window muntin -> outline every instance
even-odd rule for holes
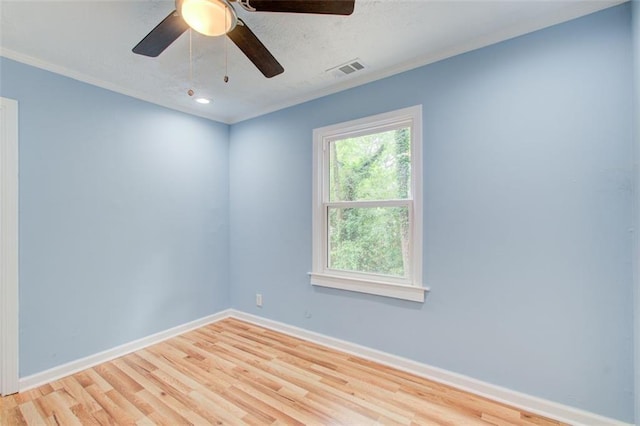
[[[423,302],[426,289],[421,284],[422,274],[421,134],[421,107],[418,106],[314,130],[313,270],[310,275],[312,284],[394,297]]]

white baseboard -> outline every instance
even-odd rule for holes
[[[204,317],[148,336],[77,360],[19,379],[19,386],[20,392],[40,386],[94,366],[114,359],[142,349],[189,331],[223,319],[229,317],[231,312],[230,310],[226,310]]]
[[[232,309],[228,309],[217,313],[125,344],[18,380],[21,392],[53,381],[144,348],[200,327],[231,317],[246,321],[267,328],[351,354],[411,373],[447,385],[537,414],[574,425],[592,425],[631,426],[630,424],[575,408],[518,392],[435,367],[325,335]]]
[[[633,425],[586,411],[522,393],[418,362],[328,336],[232,309],[229,316],[242,320],[299,338],[326,346],[395,368],[496,401],[510,405],[526,411],[574,425],[592,425],[631,426]]]

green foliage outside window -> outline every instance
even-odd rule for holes
[[[410,196],[411,157],[410,152],[410,128],[400,128],[379,133],[334,141],[330,145],[329,180],[329,198],[331,203],[364,201],[407,200]],[[407,205],[397,206],[334,206],[329,207],[328,216],[329,238],[329,267],[333,269],[371,273],[404,277],[409,269],[409,210]]]

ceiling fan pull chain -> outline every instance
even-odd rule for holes
[[[193,68],[192,47],[192,31],[193,30],[189,29],[189,74],[190,84],[192,87],[193,83]]]
[[[194,92],[193,87],[193,70],[192,49],[192,31],[193,30],[189,29],[189,82],[190,88],[187,92],[189,96],[193,96]]]
[[[223,79],[225,83],[228,83],[229,79],[228,74],[228,38],[224,36],[224,42],[225,62],[225,72],[224,79]],[[225,14],[225,24],[227,24],[227,14]],[[226,6],[224,7],[229,7],[227,6]]]

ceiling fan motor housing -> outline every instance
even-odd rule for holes
[[[234,29],[238,21],[236,12],[227,0],[176,0],[176,10],[191,28],[200,33],[209,36],[219,36],[227,34]]]

